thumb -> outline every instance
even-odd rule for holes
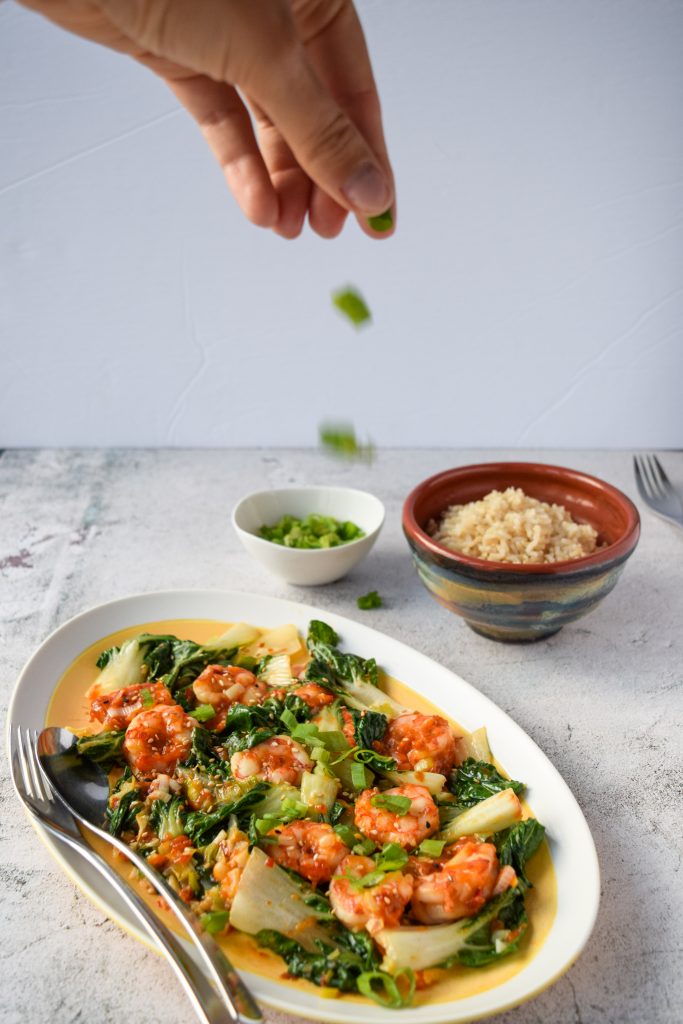
[[[336,102],[318,77],[302,45],[294,44],[276,61],[278,66],[265,69],[262,63],[255,67],[246,88],[247,95],[263,109],[287,143],[299,164],[313,181],[344,208],[366,217],[380,214],[392,207],[394,196],[391,181],[378,158],[356,126]]]

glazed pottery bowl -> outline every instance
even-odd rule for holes
[[[346,487],[311,486],[274,489],[250,493],[234,507],[232,518],[234,528],[246,551],[269,571],[290,583],[303,586],[314,586],[332,582],[344,576],[368,554],[377,539],[384,521],[384,506],[380,500],[370,493]],[[335,547],[316,549],[289,548],[264,539],[258,535],[262,525],[274,526],[286,513],[301,519],[310,514],[329,516],[341,521],[352,521],[364,531],[364,537]]]
[[[529,641],[546,637],[591,611],[614,587],[639,538],[640,524],[636,507],[623,493],[604,481],[575,470],[543,464],[510,462],[473,465],[448,469],[420,483],[406,499],[403,511],[403,527],[419,577],[429,592],[443,606],[463,618],[473,630],[500,641]],[[597,530],[599,547],[593,554],[569,561],[522,565],[488,561],[455,552],[432,539],[427,527],[450,506],[476,501],[495,489],[501,491],[509,487],[519,487],[529,496],[545,502],[563,505],[577,522],[590,524]]]

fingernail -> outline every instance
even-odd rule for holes
[[[360,166],[351,176],[341,188],[342,192],[353,207],[361,212],[378,214],[387,209],[391,201],[391,193],[386,177],[373,165],[368,163]]]

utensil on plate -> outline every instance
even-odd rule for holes
[[[237,1021],[237,1017],[227,1011],[206,976],[198,967],[180,941],[109,864],[86,842],[78,828],[75,818],[58,796],[53,793],[40,768],[35,749],[37,732],[13,726],[10,731],[10,753],[12,777],[19,798],[32,815],[55,836],[74,849],[99,871],[141,921],[160,950],[166,957],[186,992],[200,1020],[207,1024],[226,1024]]]
[[[100,766],[79,756],[75,747],[76,738],[69,730],[52,727],[42,730],[38,738],[37,751],[41,767],[55,790],[73,816],[95,834],[123,853],[153,886],[166,902],[193,944],[201,961],[214,984],[232,1022],[262,1021],[262,1015],[253,997],[226,956],[211,936],[202,929],[196,917],[144,859],[122,841],[102,828],[109,796],[109,780]]]
[[[671,483],[664,469],[656,455],[634,455],[633,459],[636,482],[639,493],[644,502],[657,514],[683,528],[683,500]]]

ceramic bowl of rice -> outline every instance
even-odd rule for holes
[[[421,581],[438,602],[461,617],[477,632],[494,639],[506,641],[529,641],[546,637],[591,611],[614,587],[640,536],[639,514],[631,500],[611,484],[576,470],[543,464],[510,462],[473,465],[449,469],[422,482],[408,495],[403,508],[403,528]]]

